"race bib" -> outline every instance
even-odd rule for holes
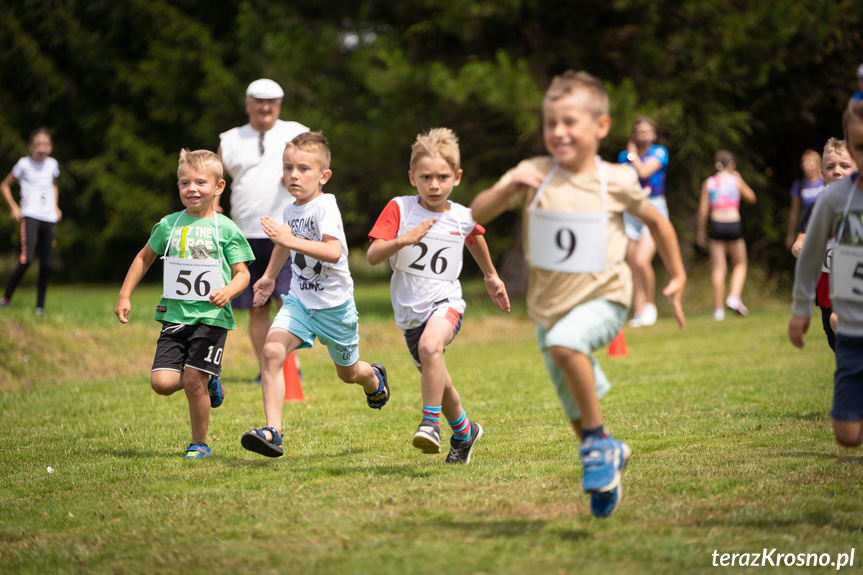
[[[413,245],[402,248],[396,254],[394,264],[395,268],[402,272],[430,279],[445,281],[450,281],[458,279],[462,266],[464,239],[458,235],[446,235],[429,233],[419,242]]]
[[[606,266],[606,240],[607,220],[604,212],[588,213],[558,212],[536,209],[529,212],[529,240],[530,262],[532,266],[546,270],[569,273],[593,273],[605,271]]]
[[[163,297],[168,299],[196,301],[208,301],[211,293],[216,290],[224,287],[220,260],[214,259],[190,259],[171,257],[163,257]]]
[[[833,291],[830,297],[859,302],[863,302],[863,246],[853,246],[838,244],[833,248],[831,271]]]
[[[831,268],[833,253],[836,243],[835,237],[827,241],[825,248],[825,258],[822,267],[822,272],[828,274],[831,272]]]

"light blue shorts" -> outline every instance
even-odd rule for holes
[[[626,236],[631,240],[635,241],[639,239],[644,235],[650,233],[649,228],[637,217],[627,212],[624,212],[624,225]],[[654,207],[661,214],[667,219],[669,219],[669,214],[666,200],[664,195],[648,198],[648,203]]]
[[[341,366],[352,366],[359,358],[359,350],[358,315],[353,297],[337,307],[317,310],[308,310],[294,294],[281,295],[283,303],[269,330],[278,329],[287,331],[302,340],[300,349],[311,348],[316,337],[328,348],[329,354],[334,363]]]
[[[559,346],[581,352],[587,356],[593,367],[597,396],[601,399],[610,390],[610,383],[598,363],[591,354],[598,349],[605,347],[616,337],[620,330],[627,313],[625,306],[600,298],[575,307],[549,330],[536,326],[537,339],[544,359],[545,365],[564,412],[570,420],[580,419],[581,414],[566,384],[563,373],[554,363],[548,351],[548,347]]]

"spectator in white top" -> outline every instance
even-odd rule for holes
[[[286,143],[301,133],[309,131],[307,127],[297,122],[279,120],[284,91],[278,83],[269,79],[259,79],[248,85],[244,106],[250,122],[220,134],[219,154],[231,179],[230,190],[230,215],[252,247],[256,260],[249,268],[251,278],[248,289],[232,302],[233,309],[249,309],[249,331],[259,366],[261,362],[263,346],[270,326],[270,304],[254,308],[252,287],[267,269],[274,245],[262,228],[260,219],[264,216],[280,220],[286,206],[292,203],[293,199],[286,189],[282,177],[282,158]],[[272,295],[277,307],[281,305],[280,295],[288,293],[291,277],[291,266],[286,264],[280,272]],[[217,195],[216,209],[221,212]],[[255,382],[260,383],[260,373]]]

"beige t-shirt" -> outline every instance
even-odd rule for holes
[[[636,171],[630,166],[602,162],[606,172],[608,191],[606,206],[608,217],[607,237],[590,239],[597,242],[606,242],[606,270],[596,273],[570,273],[549,271],[531,266],[527,298],[529,316],[543,328],[548,329],[575,307],[591,300],[602,298],[629,307],[632,295],[631,272],[625,260],[627,242],[623,222],[623,211],[639,216],[647,203],[647,195],[639,183]],[[601,185],[598,172],[587,174],[577,174],[560,167],[546,187],[537,207],[541,209],[558,212],[600,212],[602,208]],[[524,249],[529,264],[529,221],[527,209],[536,194],[536,189],[525,186],[512,196],[512,207],[522,206]],[[530,165],[548,175],[554,164],[552,157],[538,157],[521,162]]]

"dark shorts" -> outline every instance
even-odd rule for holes
[[[158,340],[152,371],[165,370],[181,372],[187,367],[213,375],[218,375],[228,330],[224,328],[203,324],[187,325],[164,322],[161,334]]]
[[[255,238],[247,240],[256,259],[248,267],[250,274],[249,286],[235,299],[231,303],[232,309],[249,309],[253,307],[253,286],[265,273],[275,246],[269,238]],[[292,274],[290,260],[288,260],[277,277],[271,299],[278,299],[289,292]]]
[[[837,367],[834,378],[834,394],[831,415],[832,419],[840,421],[858,421],[863,420],[863,337],[855,337],[837,333],[835,353]]]
[[[718,222],[710,220],[708,228],[708,238],[715,240],[731,241],[741,239],[743,238],[742,221],[732,222]]]
[[[428,322],[428,320],[421,325],[404,331],[404,335],[405,341],[414,363],[418,367],[422,366],[418,353],[418,346],[419,342]],[[437,316],[443,317],[449,321],[453,329],[453,338],[457,335],[460,330],[463,317],[462,313],[455,309],[446,307],[436,308],[431,317]]]

